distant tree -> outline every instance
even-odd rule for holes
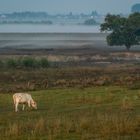
[[[91,19],[87,19],[84,23],[86,25],[96,25],[97,23],[92,17]]]
[[[131,14],[128,18],[122,17],[119,15],[112,15],[108,14],[105,19],[105,23],[101,24],[101,31],[110,31],[110,33],[107,37],[107,41],[108,45],[113,46],[115,45],[120,46],[125,45],[127,49],[128,50],[129,50],[131,46],[139,44],[140,40],[137,34],[136,33],[140,27],[140,13],[133,13],[135,14]]]
[[[133,5],[131,9],[132,13],[139,12],[140,12],[140,4],[136,4],[134,5]]]

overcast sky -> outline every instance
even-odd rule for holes
[[[123,13],[130,13],[131,9],[131,6],[136,3],[140,3],[140,0],[0,0],[0,12],[5,12],[24,11],[45,11],[51,14],[58,13],[67,13],[71,11],[74,13],[89,13],[93,10],[97,10],[99,14],[114,13],[112,14]]]

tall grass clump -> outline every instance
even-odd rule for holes
[[[36,123],[34,127],[34,133],[36,133],[40,134],[44,132],[45,134],[46,130],[45,119],[41,118],[36,122]]]
[[[27,68],[34,68],[38,66],[38,64],[37,60],[31,57],[26,57],[22,59],[21,62],[21,66]]]
[[[125,110],[133,110],[134,106],[133,108],[133,104],[132,101],[129,97],[125,96],[122,101],[122,109]]]
[[[8,129],[9,130],[5,131],[5,135],[8,136],[14,136],[12,135],[17,136],[19,135],[19,133],[20,129],[18,124],[16,123],[12,124],[9,124]]]

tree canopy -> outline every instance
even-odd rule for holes
[[[138,35],[140,28],[140,13],[135,13],[130,15],[128,16],[130,17],[122,17],[119,15],[114,15],[108,14],[105,19],[105,21],[102,25],[101,23],[101,31],[109,31],[110,33],[107,37],[107,41],[108,45],[113,46],[115,45],[120,46],[125,45],[128,51],[132,45],[138,45],[140,41],[139,35]]]

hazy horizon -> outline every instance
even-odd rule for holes
[[[114,14],[121,14],[119,13],[127,14],[131,12],[131,6],[136,3],[140,3],[140,1],[138,0],[103,0],[105,1],[99,0],[59,0],[19,0],[10,0],[12,1],[6,0],[0,0],[0,12],[3,13],[29,11],[42,11],[47,12],[50,14],[54,14],[59,13],[63,14],[65,13],[72,12],[76,14],[83,13],[89,13],[96,10],[99,14],[113,13]]]

